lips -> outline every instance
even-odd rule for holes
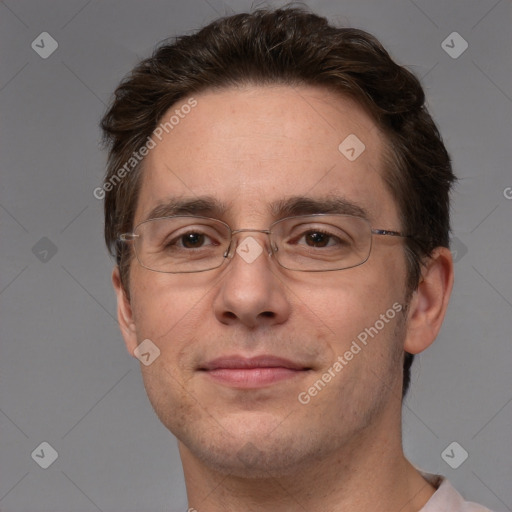
[[[282,358],[268,355],[256,356],[258,357],[247,358],[239,356],[231,356],[218,358],[208,362],[201,367],[199,371],[204,371],[209,377],[218,382],[228,386],[247,389],[267,386],[277,382],[296,377],[305,374],[310,368],[298,363]]]
[[[250,358],[246,358],[239,356],[232,356],[217,358],[205,364],[201,369],[208,371],[220,369],[244,369],[267,368],[286,368],[294,370],[300,370],[309,369],[300,364],[283,358],[272,356],[264,355]]]

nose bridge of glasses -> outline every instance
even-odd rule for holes
[[[232,230],[232,235],[239,234],[237,233],[252,232],[258,232],[268,234],[272,233],[271,232],[271,231],[267,229],[268,230],[254,229],[249,228],[246,228],[242,229]]]
[[[239,237],[233,244],[233,239],[238,235],[242,233],[262,233],[267,235],[271,235],[271,231],[267,229],[258,229],[245,228],[241,229],[231,230],[231,239],[230,246],[224,255],[229,258],[232,258],[239,244],[244,240],[250,237]],[[272,255],[274,249],[269,237],[269,245],[268,254]],[[256,240],[256,243],[261,243]]]

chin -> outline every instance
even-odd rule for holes
[[[232,439],[230,443],[216,444],[210,443],[209,446],[188,446],[190,451],[207,466],[222,474],[245,478],[252,478],[256,479],[283,476],[294,473],[301,464],[300,447],[295,446],[291,439],[286,442],[276,439],[269,443],[267,439],[263,444],[259,438],[248,442],[245,435],[243,439]]]
[[[281,418],[276,423],[276,418],[261,418],[261,412],[258,418],[250,416],[221,422],[222,428],[218,423],[215,429],[192,429],[175,433],[186,451],[201,463],[222,474],[245,478],[257,479],[292,475],[309,464],[319,456],[325,456],[324,450],[330,451],[329,443],[317,438],[306,431],[301,431],[299,426]]]

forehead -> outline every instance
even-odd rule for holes
[[[369,219],[385,215],[395,218],[394,205],[382,181],[382,156],[384,149],[384,137],[373,121],[355,101],[318,87],[262,86],[248,86],[204,92],[175,105],[163,116],[162,123],[169,121],[158,138],[153,136],[156,145],[145,158],[135,224],[149,217],[151,212],[173,199],[211,197],[223,204],[225,219],[257,216],[269,221],[276,210],[268,205],[293,197],[342,199],[369,212]],[[184,104],[194,105],[193,108],[183,108]]]

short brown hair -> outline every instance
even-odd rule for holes
[[[387,147],[384,157],[385,170],[384,179],[397,204],[401,221],[401,230],[415,236],[405,242],[408,275],[407,290],[409,295],[418,286],[422,261],[430,255],[435,247],[449,245],[449,192],[454,179],[450,159],[437,128],[425,106],[425,95],[420,83],[411,72],[395,63],[377,39],[361,29],[332,27],[325,18],[298,8],[265,9],[218,19],[194,34],[163,42],[150,57],[138,64],[116,89],[114,98],[101,123],[109,156],[105,184],[109,183],[126,163],[146,142],[170,107],[180,100],[207,89],[250,84],[258,85],[275,84],[321,86],[353,98],[366,110],[385,135]],[[123,284],[128,294],[128,271],[132,256],[128,247],[117,242],[119,234],[132,230],[142,167],[138,164],[116,184],[105,189],[105,238],[107,246],[120,267]],[[404,359],[403,394],[408,390],[413,355],[406,353]]]

